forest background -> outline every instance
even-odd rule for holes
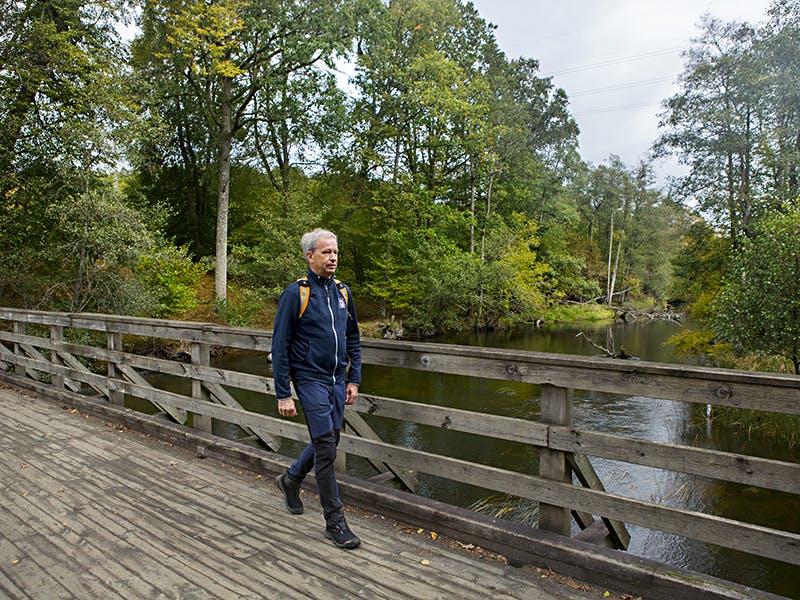
[[[761,24],[726,22],[706,16],[686,57],[678,94],[664,100],[660,138],[654,141],[652,158],[673,154],[688,170],[665,190],[654,189],[652,163],[625,165],[615,155],[599,166],[582,160],[566,93],[540,74],[535,58],[508,59],[498,46],[493,29],[469,3],[456,0],[284,0],[149,1],[2,0],[0,40],[0,306],[200,319],[269,328],[279,292],[306,269],[298,241],[302,233],[320,225],[339,234],[341,267],[337,275],[354,289],[362,321],[399,320],[408,334],[429,335],[448,330],[492,328],[585,316],[604,306],[624,304],[641,309],[683,306],[708,325],[675,340],[682,349],[702,353],[718,364],[758,356],[748,367],[800,371],[800,1],[774,0]],[[134,22],[137,37],[127,42],[118,32]],[[351,66],[354,76],[342,85],[341,65]]]

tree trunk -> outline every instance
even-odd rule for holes
[[[477,323],[482,328],[484,292],[483,277],[483,272],[485,260],[485,250],[486,232],[488,221],[491,211],[493,184],[495,172],[491,171],[487,193],[487,203],[485,217],[481,234],[481,253],[479,283],[479,297]]]
[[[469,238],[470,240],[469,245],[470,249],[469,251],[470,255],[474,254],[475,248],[475,213],[476,189],[476,185],[472,159],[470,159],[470,225]]]
[[[611,280],[609,292],[609,305],[611,305],[614,293],[616,282],[618,270],[618,265],[621,252],[622,241],[622,237],[620,234],[614,265],[611,276]]]
[[[232,134],[231,107],[231,91],[232,83],[231,78],[225,76],[222,80],[222,117],[220,125],[218,142],[219,156],[219,185],[217,209],[216,236],[215,300],[223,305],[227,299],[227,249],[230,173],[230,165]]]
[[[612,303],[612,293],[611,266],[613,249],[614,216],[612,212],[610,223],[610,230],[608,250],[607,284],[607,304],[609,307]]]

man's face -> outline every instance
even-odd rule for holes
[[[316,274],[326,278],[332,277],[338,265],[338,246],[336,238],[327,238],[323,237],[318,240],[314,249],[306,254],[310,269]]]

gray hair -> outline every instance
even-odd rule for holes
[[[304,253],[311,252],[315,249],[318,241],[322,238],[330,238],[337,240],[337,236],[332,232],[321,228],[317,228],[312,231],[305,233],[301,239],[301,247]]]

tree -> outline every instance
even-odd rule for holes
[[[704,20],[702,33],[688,52],[686,65],[680,79],[683,90],[665,102],[665,111],[660,125],[667,129],[656,144],[657,154],[676,154],[681,162],[690,166],[690,173],[680,180],[681,192],[686,198],[696,198],[700,209],[715,222],[727,228],[734,247],[741,236],[749,234],[751,221],[759,212],[758,204],[763,200],[763,181],[757,169],[756,151],[762,134],[764,112],[762,98],[758,85],[759,69],[754,50],[756,32],[750,25],[735,22],[725,23],[707,16]]]
[[[259,119],[269,120],[270,113],[257,114],[262,108],[271,109],[270,103],[263,101],[263,90],[270,90],[269,99],[287,93],[286,86],[294,82],[297,74],[334,57],[335,53],[346,51],[352,32],[352,4],[343,0],[324,2],[312,0],[260,0],[256,2],[237,0],[221,0],[205,3],[159,0],[145,4],[143,15],[143,34],[134,46],[141,66],[157,80],[166,80],[167,106],[177,102],[183,110],[199,119],[212,134],[217,165],[217,182],[215,295],[218,302],[224,303],[227,297],[228,237],[231,162],[235,157],[235,140]]]
[[[2,196],[14,195],[22,181],[20,172],[41,162],[58,163],[63,172],[73,168],[82,170],[111,165],[115,159],[112,135],[125,120],[124,109],[130,108],[120,87],[123,56],[114,25],[115,12],[121,8],[121,3],[110,0],[83,2],[78,0],[39,1],[3,3],[0,39],[0,179]]]
[[[760,224],[754,237],[743,242],[737,252],[730,271],[716,302],[713,329],[721,339],[734,343],[744,351],[767,356],[781,356],[792,362],[796,374],[800,374],[800,207],[795,207],[791,212],[766,219]]]
[[[672,261],[674,276],[669,294],[671,299],[688,304],[693,315],[698,318],[710,317],[712,299],[719,293],[730,248],[729,239],[721,235],[706,221],[699,214],[695,213],[688,217],[688,222],[684,225],[679,248]]]
[[[769,182],[768,191],[780,205],[790,204],[800,193],[800,100],[797,82],[800,78],[800,53],[796,52],[800,44],[800,4],[792,0],[775,0],[769,10],[769,21],[759,30],[759,38],[756,48],[762,67],[759,80],[761,92],[768,107],[764,115],[767,121],[767,129],[759,149]]]
[[[0,294],[4,300],[23,306],[86,306],[100,288],[71,285],[65,292],[62,247],[48,244],[65,242],[68,232],[84,231],[84,240],[97,224],[85,219],[98,213],[76,209],[104,195],[115,194],[114,183],[104,177],[116,168],[121,152],[122,131],[134,120],[134,109],[124,81],[124,52],[114,26],[123,4],[115,1],[39,0],[3,4],[0,33],[0,223],[0,283]],[[82,273],[72,283],[85,278],[95,266],[84,261]]]

